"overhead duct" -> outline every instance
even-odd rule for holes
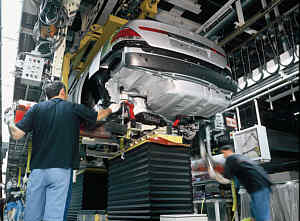
[[[226,25],[227,25],[235,19],[237,15],[236,12],[232,6],[229,8],[224,12],[214,19],[217,22],[211,22],[212,24],[205,30],[206,31],[201,33],[201,29],[199,29],[195,32],[200,34],[206,36],[204,37],[210,38],[215,35]],[[243,0],[242,2],[242,6],[243,10],[247,9],[250,6],[256,1],[254,0]],[[219,13],[222,8],[216,13],[216,14]],[[221,17],[225,15],[225,17],[223,18]]]

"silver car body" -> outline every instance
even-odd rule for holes
[[[135,105],[134,113],[137,114],[145,111],[161,115],[167,118],[172,119],[178,115],[197,116],[208,118],[225,109],[230,103],[231,96],[236,88],[236,84],[230,77],[230,70],[226,65],[226,59],[224,50],[211,41],[196,34],[169,25],[147,20],[135,20],[130,22],[112,36],[102,48],[92,63],[89,69],[82,77],[82,81],[93,80],[94,75],[102,73],[98,71],[99,67],[109,68],[110,72],[110,78],[105,85],[112,101],[119,102],[121,97],[125,95],[131,103]],[[127,31],[131,32],[133,29],[135,37],[125,39],[121,36],[125,35]],[[120,95],[120,88],[124,90]],[[121,38],[113,39],[117,36]],[[125,29],[124,33],[120,31]]]

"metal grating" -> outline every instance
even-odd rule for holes
[[[146,143],[137,148],[132,150],[125,154],[125,160],[118,158],[109,161],[108,186],[108,205],[107,210],[109,220],[159,220],[160,215],[165,214],[186,214],[193,213],[190,158],[189,148],[184,147],[172,146],[166,146],[150,143]]]

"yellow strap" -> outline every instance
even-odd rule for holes
[[[236,191],[235,187],[234,180],[232,180],[231,187],[232,192],[233,202],[232,211],[235,212],[237,207],[237,198]]]
[[[26,174],[29,173],[30,173],[30,163],[31,157],[32,145],[32,141],[29,141],[28,144],[28,150],[27,161]]]
[[[201,209],[200,214],[204,213],[203,212],[203,210],[205,199],[205,197],[202,201],[201,205]]]
[[[101,221],[102,219],[100,215],[98,214],[96,214],[94,218],[94,221]]]
[[[19,167],[18,180],[17,187],[20,187],[21,181],[21,167]]]

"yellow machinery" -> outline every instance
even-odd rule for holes
[[[71,71],[76,70],[78,71],[78,77],[91,63],[93,59],[104,44],[116,30],[126,24],[129,21],[112,15],[110,15],[107,20],[104,26],[101,26],[97,24],[93,24],[89,29],[89,30],[81,40],[79,49],[74,53],[69,52],[65,53],[63,61],[62,74],[62,80],[65,84],[68,90],[68,78]],[[157,12],[157,6],[160,0],[144,0],[140,6],[141,12],[138,18],[140,19],[144,19],[147,17],[153,17]],[[88,53],[87,57],[83,56]]]
[[[115,16],[110,15],[105,25],[102,27],[99,25],[95,24],[90,27],[90,31],[84,36],[80,43],[80,46],[77,52],[70,54],[68,51],[64,56],[62,72],[62,80],[65,84],[68,89],[68,78],[70,73],[74,70],[78,70],[79,75],[76,77],[79,77],[82,72],[90,65],[93,59],[107,39],[119,28],[127,23],[128,21],[124,19],[119,18]],[[88,54],[85,59],[84,56],[87,52]],[[72,70],[70,70],[71,64],[72,66]]]

